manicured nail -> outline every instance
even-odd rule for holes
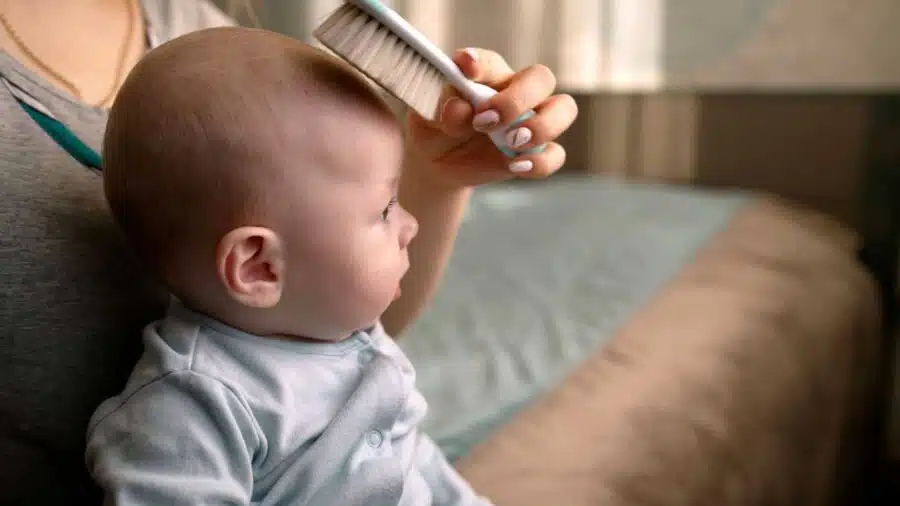
[[[522,173],[531,171],[533,167],[533,162],[529,160],[521,160],[513,162],[509,166],[509,170],[514,173]]]
[[[526,127],[519,127],[507,133],[506,140],[508,146],[515,149],[523,146],[530,142],[532,138],[532,133],[530,129]]]
[[[473,125],[476,129],[483,130],[488,130],[498,125],[500,119],[499,114],[497,111],[489,109],[477,114],[473,119]]]
[[[474,61],[478,61],[479,58],[478,53],[475,49],[471,48],[466,48],[462,51],[466,54]]]

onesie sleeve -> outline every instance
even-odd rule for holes
[[[444,454],[426,434],[420,434],[416,452],[416,462],[423,477],[431,490],[434,506],[492,506],[491,502],[487,499],[478,495],[469,484],[447,460]]]
[[[107,411],[96,415],[88,432],[86,458],[88,469],[103,491],[106,505],[124,506],[210,504],[227,505],[250,504],[253,480],[253,460],[263,440],[245,402],[225,384],[213,378],[188,371],[182,371],[168,374],[140,388]]]

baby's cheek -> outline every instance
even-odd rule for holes
[[[354,240],[347,240],[344,247],[320,263],[321,268],[328,271],[328,304],[333,305],[338,304],[342,307],[333,309],[350,318],[370,319],[378,318],[387,307],[394,300],[399,281],[406,268],[406,260],[394,244],[391,249],[386,242],[386,238],[374,235]]]
[[[362,258],[345,264],[346,269],[334,278],[340,286],[344,296],[344,300],[358,306],[370,306],[378,303],[378,299],[383,297],[386,274],[385,268],[379,264],[375,258]]]

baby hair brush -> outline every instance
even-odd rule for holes
[[[476,107],[498,93],[494,89],[468,79],[449,57],[398,14],[377,0],[345,0],[344,4],[333,12],[313,33],[320,42],[414,110],[425,119],[432,120],[437,118],[440,96],[446,82],[456,88],[465,99]],[[534,111],[527,111],[506,129],[492,132],[489,137],[501,151],[511,158],[523,153],[541,151],[543,146],[517,151],[508,147],[506,137],[508,131],[534,115]]]

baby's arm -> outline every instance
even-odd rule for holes
[[[89,470],[103,491],[107,505],[249,504],[252,491],[252,459],[262,440],[246,405],[232,390],[216,379],[186,371],[169,374],[141,388],[109,412],[97,411],[88,434],[86,459]]]
[[[430,438],[424,434],[420,434],[419,443],[417,447],[416,462],[432,493],[434,506],[492,506],[489,500],[478,495],[469,484],[447,460],[444,454]]]

